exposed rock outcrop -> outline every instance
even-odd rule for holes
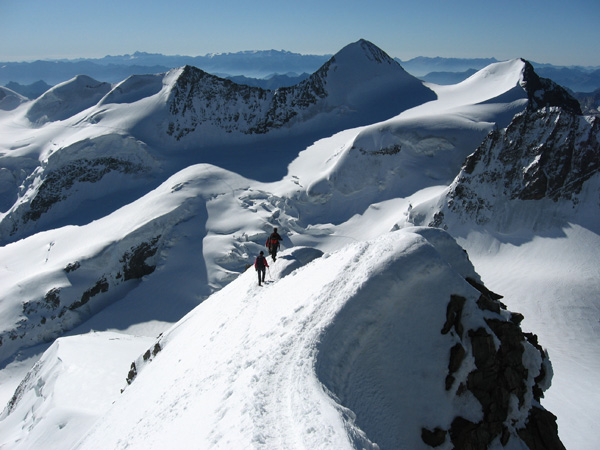
[[[506,217],[506,203],[514,200],[529,201],[550,200],[553,204],[564,200],[576,208],[585,183],[598,173],[600,168],[600,122],[597,117],[581,116],[557,107],[549,107],[534,111],[526,111],[517,115],[506,129],[491,132],[475,152],[467,158],[460,172],[435,210],[425,213],[421,207],[411,211],[411,221],[416,224],[426,224],[437,227],[447,227],[449,218],[455,217],[462,222],[470,221],[480,225]]]
[[[17,200],[0,222],[0,241],[9,242],[22,238],[33,232],[40,231],[52,221],[74,213],[81,202],[92,200],[101,196],[110,196],[112,192],[146,184],[156,163],[149,154],[144,144],[132,138],[110,134],[93,139],[77,142],[54,153],[24,180]],[[127,200],[127,196],[119,195],[113,201],[115,209]],[[98,218],[109,211],[104,210],[98,212]],[[115,183],[116,179],[122,183]]]
[[[475,422],[459,415],[454,418],[449,429],[445,430],[438,426],[432,429],[423,428],[421,436],[424,443],[434,448],[442,445],[448,438],[454,449],[469,450],[485,450],[495,441],[504,446],[512,439],[520,439],[531,449],[565,449],[559,437],[555,417],[538,404],[549,384],[552,374],[550,363],[545,352],[539,345],[535,335],[523,333],[519,325],[522,315],[508,312],[499,300],[500,296],[491,292],[480,283],[469,279],[470,284],[480,290],[481,295],[477,303],[479,308],[486,313],[485,326],[468,330],[463,322],[463,307],[468,299],[454,294],[448,303],[446,321],[441,331],[442,335],[452,333],[459,341],[450,350],[448,372],[445,382],[446,389],[459,397],[472,394],[482,406],[482,420]],[[470,370],[460,370],[470,357],[475,361]],[[537,370],[533,368],[530,361],[537,361]]]
[[[89,278],[88,283],[82,283],[78,290],[71,286],[56,286],[49,289],[42,298],[25,299],[22,308],[22,317],[13,328],[0,331],[0,362],[10,356],[15,349],[53,340],[68,331],[117,299],[111,294],[119,285],[120,294],[134,287],[131,281],[139,279],[154,272],[156,265],[156,255],[161,243],[159,235],[143,241],[123,251],[124,242],[107,249],[108,253],[121,253],[119,257],[110,258],[116,265],[103,267],[103,272],[99,272],[94,259],[70,263],[63,269],[66,275],[78,278]],[[129,280],[130,284],[121,286]],[[95,272],[98,278],[93,278]]]
[[[527,93],[529,101],[528,110],[537,110],[549,106],[555,106],[560,107],[564,110],[576,114],[581,115],[582,113],[580,105],[578,101],[568,93],[568,91],[551,80],[546,78],[542,78],[538,76],[533,67],[528,61],[523,60],[525,64],[523,75],[523,79],[521,83]]]

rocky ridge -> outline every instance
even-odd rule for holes
[[[527,111],[517,115],[506,129],[491,132],[478,149],[468,157],[460,173],[450,187],[439,209],[430,219],[429,226],[444,226],[448,215],[460,217],[461,222],[472,221],[480,225],[488,223],[502,211],[506,202],[514,200],[529,201],[550,200],[554,202],[567,201],[576,207],[585,182],[597,174],[600,167],[600,123],[596,117],[576,115],[559,107],[549,107],[534,111]],[[421,223],[422,218],[418,209],[411,213],[414,223]]]
[[[379,108],[398,114],[407,108],[435,98],[435,94],[401,68],[399,64],[372,43],[361,40],[344,48],[305,80],[294,86],[280,88],[274,91],[237,84],[210,74],[191,66],[185,67],[173,86],[168,103],[171,116],[165,133],[179,141],[189,136],[215,129],[231,133],[263,135],[296,123],[303,123],[315,119],[318,114],[333,114],[330,120],[338,121],[337,111],[341,111],[352,126],[369,123],[361,115],[369,111],[369,120],[374,121],[372,107],[377,102]],[[377,86],[369,88],[377,98],[371,99],[361,94],[353,99],[352,92],[364,89],[372,84]],[[394,95],[400,87],[408,88],[400,100]],[[356,70],[362,70],[368,76],[356,77]],[[318,128],[325,128],[322,121],[312,124]],[[373,79],[377,77],[382,77],[376,84]],[[340,90],[344,93],[344,99],[339,96]],[[406,97],[410,91],[410,100]]]

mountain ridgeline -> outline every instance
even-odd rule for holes
[[[427,349],[443,353],[438,362],[419,359],[446,403],[438,421],[419,423],[416,448],[487,448],[497,444],[562,450],[554,416],[539,404],[552,379],[552,365],[535,335],[520,330],[521,314],[509,312],[498,296],[487,289],[455,239],[479,228],[499,233],[524,225],[544,233],[550,219],[562,226],[573,221],[599,233],[593,217],[599,207],[600,121],[582,114],[578,103],[562,86],[540,77],[526,60],[495,63],[449,89],[420,82],[374,44],[362,39],[343,48],[306,79],[293,86],[271,90],[239,84],[188,65],[160,74],[134,75],[114,85],[82,75],[58,85],[31,101],[9,90],[0,91],[8,106],[0,114],[0,133],[0,256],[7,265],[0,273],[0,299],[4,320],[0,334],[0,360],[6,367],[18,358],[19,352],[81,330],[107,329],[134,330],[142,323],[178,323],[171,334],[188,333],[190,318],[177,322],[197,305],[215,308],[212,296],[230,290],[220,301],[233,302],[242,291],[244,308],[260,304],[261,295],[247,286],[252,274],[244,273],[276,225],[292,249],[273,265],[298,264],[275,273],[274,288],[295,293],[293,315],[302,315],[327,296],[322,292],[341,292],[336,313],[323,307],[297,327],[302,337],[308,321],[331,313],[331,322],[312,327],[330,334],[319,335],[320,366],[310,365],[340,404],[338,412],[354,448],[393,448],[397,443],[392,427],[383,426],[356,390],[371,382],[340,369],[355,361],[370,361],[360,336],[346,335],[355,316],[375,347],[388,338],[376,326],[390,310],[409,323],[399,298],[409,303],[433,342],[441,338],[445,345]],[[43,370],[37,365],[14,395],[0,421],[27,407],[27,392]],[[304,300],[291,279],[317,277],[322,286]],[[168,333],[143,360],[145,367],[169,353]],[[414,336],[394,338],[397,324],[387,322],[395,352],[416,343]],[[421,295],[436,314],[437,328],[428,329],[431,317],[419,309]],[[142,360],[136,358],[127,382],[145,387],[136,375]],[[399,416],[401,403],[384,400],[392,418]],[[356,373],[369,375],[369,364],[356,363]],[[395,374],[382,380],[400,391]],[[391,365],[405,371],[399,352]],[[364,273],[355,268],[364,263],[373,266]],[[346,282],[325,279],[329,271]],[[98,422],[97,434],[113,419]],[[277,327],[292,320],[283,313]],[[274,444],[266,432],[260,443]],[[237,329],[251,329],[255,324],[241,324]],[[289,349],[272,351],[284,357]],[[288,360],[276,369],[295,365]]]
[[[415,78],[404,71],[399,64],[379,49],[366,41],[361,41],[343,49],[307,79],[295,86],[281,88],[271,91],[237,84],[209,74],[199,69],[189,66],[184,67],[172,89],[168,107],[173,118],[168,125],[167,133],[178,141],[189,135],[193,137],[207,128],[216,128],[230,133],[235,132],[246,134],[266,134],[285,127],[289,129],[298,124],[329,133],[342,129],[384,120],[405,110],[436,98],[435,94]]]

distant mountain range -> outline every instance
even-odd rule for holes
[[[100,81],[115,83],[135,74],[165,73],[171,69],[188,65],[225,78],[231,78],[236,82],[269,89],[294,85],[306,78],[330,59],[331,55],[305,55],[286,51],[269,50],[265,51],[248,51],[197,56],[166,55],[141,52],[93,59],[51,60],[27,62],[0,62],[0,85],[6,85],[11,82],[26,85],[42,81],[50,85],[57,85],[82,73]],[[406,61],[397,60],[407,72],[423,80],[441,84],[454,84],[467,78],[476,71],[498,61],[494,58],[471,58],[471,59],[431,57],[417,57]],[[600,88],[600,67],[587,67],[575,66],[565,67],[531,62],[540,76],[550,79],[574,92],[591,92]],[[20,90],[13,84],[12,89],[30,98],[34,98]]]

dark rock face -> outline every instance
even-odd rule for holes
[[[111,296],[113,288],[127,281],[139,279],[154,272],[156,265],[154,258],[159,249],[161,236],[159,235],[139,243],[122,253],[119,259],[119,265],[105,268],[105,272],[99,275],[96,280],[90,280],[88,285],[78,289],[55,287],[50,289],[42,298],[26,300],[22,308],[22,319],[12,328],[0,333],[0,362],[11,354],[16,348],[26,345],[32,345],[53,340],[88,318],[93,311],[102,308],[114,300]],[[77,261],[66,266],[64,270],[67,275],[79,270],[86,271],[86,262]],[[20,345],[13,341],[21,341]]]
[[[114,157],[98,157],[94,158],[76,160],[57,168],[39,167],[31,173],[23,185],[27,186],[22,202],[17,202],[5,217],[0,224],[1,239],[6,243],[23,237],[33,230],[39,230],[40,220],[47,215],[53,207],[63,202],[67,202],[80,187],[79,183],[98,183],[108,174],[116,174],[128,176],[145,173],[150,170],[142,164]],[[42,181],[37,183],[37,178]]]
[[[564,450],[564,446],[558,437],[558,432],[556,424],[556,416],[544,409],[534,407],[531,412],[527,425],[524,429],[519,430],[518,434],[531,450],[540,450],[555,449]]]
[[[240,123],[251,124],[257,122],[257,116],[262,114],[261,108],[268,102],[269,92],[263,89],[236,84],[229,80],[217,77],[191,66],[185,66],[172,91],[169,106],[169,110],[173,118],[169,123],[167,129],[167,134],[179,140],[203,124],[207,123],[231,132],[239,129]],[[245,104],[246,108],[241,107]]]
[[[455,417],[448,430],[423,428],[421,436],[424,443],[432,447],[439,447],[449,438],[454,448],[464,450],[485,450],[497,439],[504,447],[512,439],[520,439],[530,449],[550,449],[563,450],[564,446],[559,439],[555,416],[537,405],[543,395],[543,388],[548,382],[547,357],[534,335],[523,333],[518,324],[523,316],[508,312],[499,300],[499,296],[473,280],[468,280],[481,294],[477,304],[480,309],[492,313],[484,320],[488,328],[465,329],[462,316],[466,298],[456,295],[452,295],[448,304],[445,324],[441,330],[442,334],[453,333],[460,341],[451,348],[448,367],[448,375],[445,382],[447,391],[454,391],[458,397],[470,392],[482,406],[483,418],[477,423],[460,416]],[[529,346],[530,351],[538,352],[540,364],[537,375],[532,381],[524,360],[525,346]],[[467,375],[460,378],[457,374],[468,355],[474,359],[474,366]],[[519,414],[528,413],[524,424],[519,425],[514,411],[529,408]],[[530,404],[531,408],[524,406]]]
[[[123,263],[123,280],[126,281],[132,279],[139,279],[154,272],[156,266],[152,266],[145,263],[147,259],[155,255],[158,249],[157,244],[161,236],[160,235],[147,242],[143,242],[124,254],[120,261]],[[120,278],[119,275],[116,277]]]
[[[566,90],[549,79],[539,77],[530,63],[524,60],[525,67],[522,84],[527,93],[529,101],[528,109],[533,110],[537,110],[549,106],[555,106],[571,113],[581,115],[582,113],[579,102]]]
[[[478,149],[468,157],[461,172],[452,185],[447,197],[447,208],[457,214],[470,217],[480,224],[488,222],[492,216],[497,199],[539,200],[547,198],[554,201],[567,200],[577,204],[577,196],[581,191],[585,182],[600,170],[600,121],[595,117],[582,117],[558,108],[545,108],[537,111],[528,111],[517,115],[505,130],[491,132]],[[432,225],[440,226],[441,222]]]
[[[162,333],[152,348],[147,350],[142,356],[138,358],[131,364],[130,369],[126,378],[126,381],[128,385],[132,384],[135,379],[140,371],[155,358],[158,353],[162,351],[164,343],[161,346],[161,341]]]
[[[94,183],[99,181],[107,174],[111,172],[117,172],[128,174],[144,171],[144,167],[134,163],[110,157],[104,158],[96,158],[92,160],[79,160],[51,172],[46,175],[37,193],[29,206],[29,210],[23,214],[23,223],[37,220],[55,204],[67,198],[69,189],[77,182],[85,182]]]
[[[281,128],[300,112],[308,108],[327,96],[324,86],[324,77],[330,62],[307,79],[294,86],[281,88],[275,91],[233,83],[229,80],[214,76],[194,67],[186,66],[173,89],[169,109],[173,117],[167,128],[167,134],[178,140],[193,132],[202,125],[211,125],[230,133],[236,131],[245,134],[264,134],[274,129]]]

